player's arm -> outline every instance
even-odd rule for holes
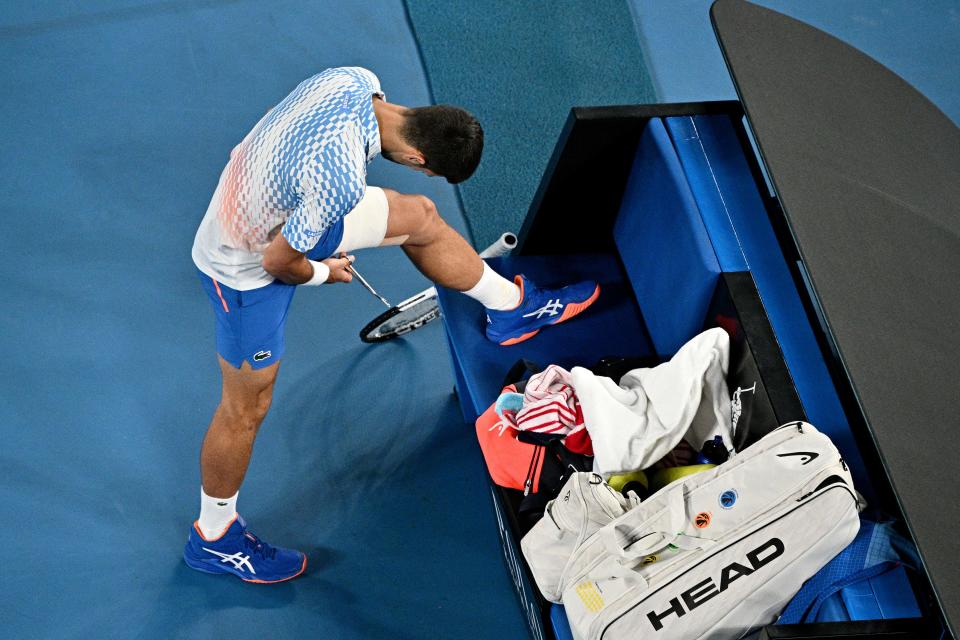
[[[313,281],[315,275],[321,276],[326,275],[321,281],[314,284],[341,282],[348,282],[352,281],[352,275],[347,268],[352,261],[352,257],[345,257],[329,258],[319,263],[308,260],[305,254],[293,248],[284,237],[282,233],[277,233],[264,252],[262,263],[264,269],[274,277],[288,284],[302,284]],[[317,264],[326,265],[326,273],[316,274]]]
[[[314,276],[314,269],[304,254],[292,248],[282,234],[277,233],[267,247],[263,255],[262,266],[269,274],[280,280],[289,284],[301,284],[306,282]]]
[[[330,224],[348,214],[362,198],[366,185],[361,177],[363,168],[352,170],[348,159],[364,157],[355,137],[342,132],[342,147],[348,150],[341,163],[323,167],[324,171],[304,171],[304,194],[299,203],[273,237],[264,253],[262,265],[265,270],[276,278],[289,284],[321,284],[325,282],[350,282],[353,276],[347,269],[349,262],[342,257],[325,259],[320,263],[312,261],[307,257]],[[337,191],[339,198],[329,198],[330,191]]]

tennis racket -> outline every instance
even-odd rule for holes
[[[368,323],[360,332],[360,339],[366,343],[384,342],[415,330],[440,317],[440,311],[437,299],[437,291],[435,287],[428,288],[406,299],[394,306],[374,289],[362,275],[356,271],[355,265],[351,265],[350,269],[361,285],[382,302],[388,309]],[[481,258],[489,258],[507,255],[516,247],[517,239],[513,233],[504,233],[499,239],[479,254]]]

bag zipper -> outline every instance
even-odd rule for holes
[[[788,437],[780,439],[757,452],[748,460],[743,460],[739,465],[731,466],[722,473],[716,476],[710,482],[717,480],[741,466],[749,464],[775,448],[780,446],[800,435],[804,434],[801,423],[790,423],[774,431],[792,427],[797,429],[797,434],[790,435],[786,430]],[[774,509],[781,503],[785,496],[792,495],[810,480],[802,480],[783,491],[781,495],[771,500],[770,505],[766,511],[756,514],[755,518],[765,515],[770,509]],[[703,484],[688,492],[684,491],[683,499],[685,503],[696,493],[704,488]],[[627,537],[631,537],[645,528],[648,521],[634,527],[629,533]],[[649,520],[657,519],[667,507],[666,506]],[[745,522],[742,526],[748,526]]]
[[[524,496],[528,496],[532,491],[533,480],[536,472],[537,464],[545,447],[541,445],[534,445],[534,451],[532,455],[530,465],[529,465],[524,484]]]

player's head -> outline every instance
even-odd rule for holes
[[[482,127],[473,115],[461,108],[449,105],[436,105],[409,109],[405,112],[400,134],[404,141],[419,152],[422,162],[404,163],[432,175],[444,176],[449,183],[459,183],[467,179],[474,173],[481,159],[484,137]]]

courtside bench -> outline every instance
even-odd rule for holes
[[[876,451],[867,439],[857,437],[845,413],[815,331],[815,325],[790,266],[795,257],[783,254],[775,225],[778,210],[753,151],[738,101],[626,107],[573,108],[519,236],[519,246],[513,255],[489,263],[507,277],[519,272],[546,286],[590,278],[599,281],[603,292],[593,307],[573,321],[543,330],[535,339],[510,347],[500,347],[485,340],[483,307],[464,296],[441,288],[439,295],[461,409],[468,426],[498,397],[505,373],[518,358],[549,364],[588,366],[609,356],[669,358],[683,343],[706,328],[721,325],[732,337],[729,390],[748,389],[745,416],[750,428],[740,432],[740,446],[787,421],[805,418],[831,437],[851,466],[857,487],[881,512],[900,515]],[[523,532],[515,516],[519,492],[490,486],[507,564],[534,638],[569,638],[562,607],[545,602],[538,594],[518,547]],[[929,587],[921,575],[913,586],[926,617],[908,622],[905,633],[924,633],[931,617]],[[818,637],[845,637],[863,624],[851,623],[817,629]],[[881,629],[902,631],[903,623],[886,621]]]

